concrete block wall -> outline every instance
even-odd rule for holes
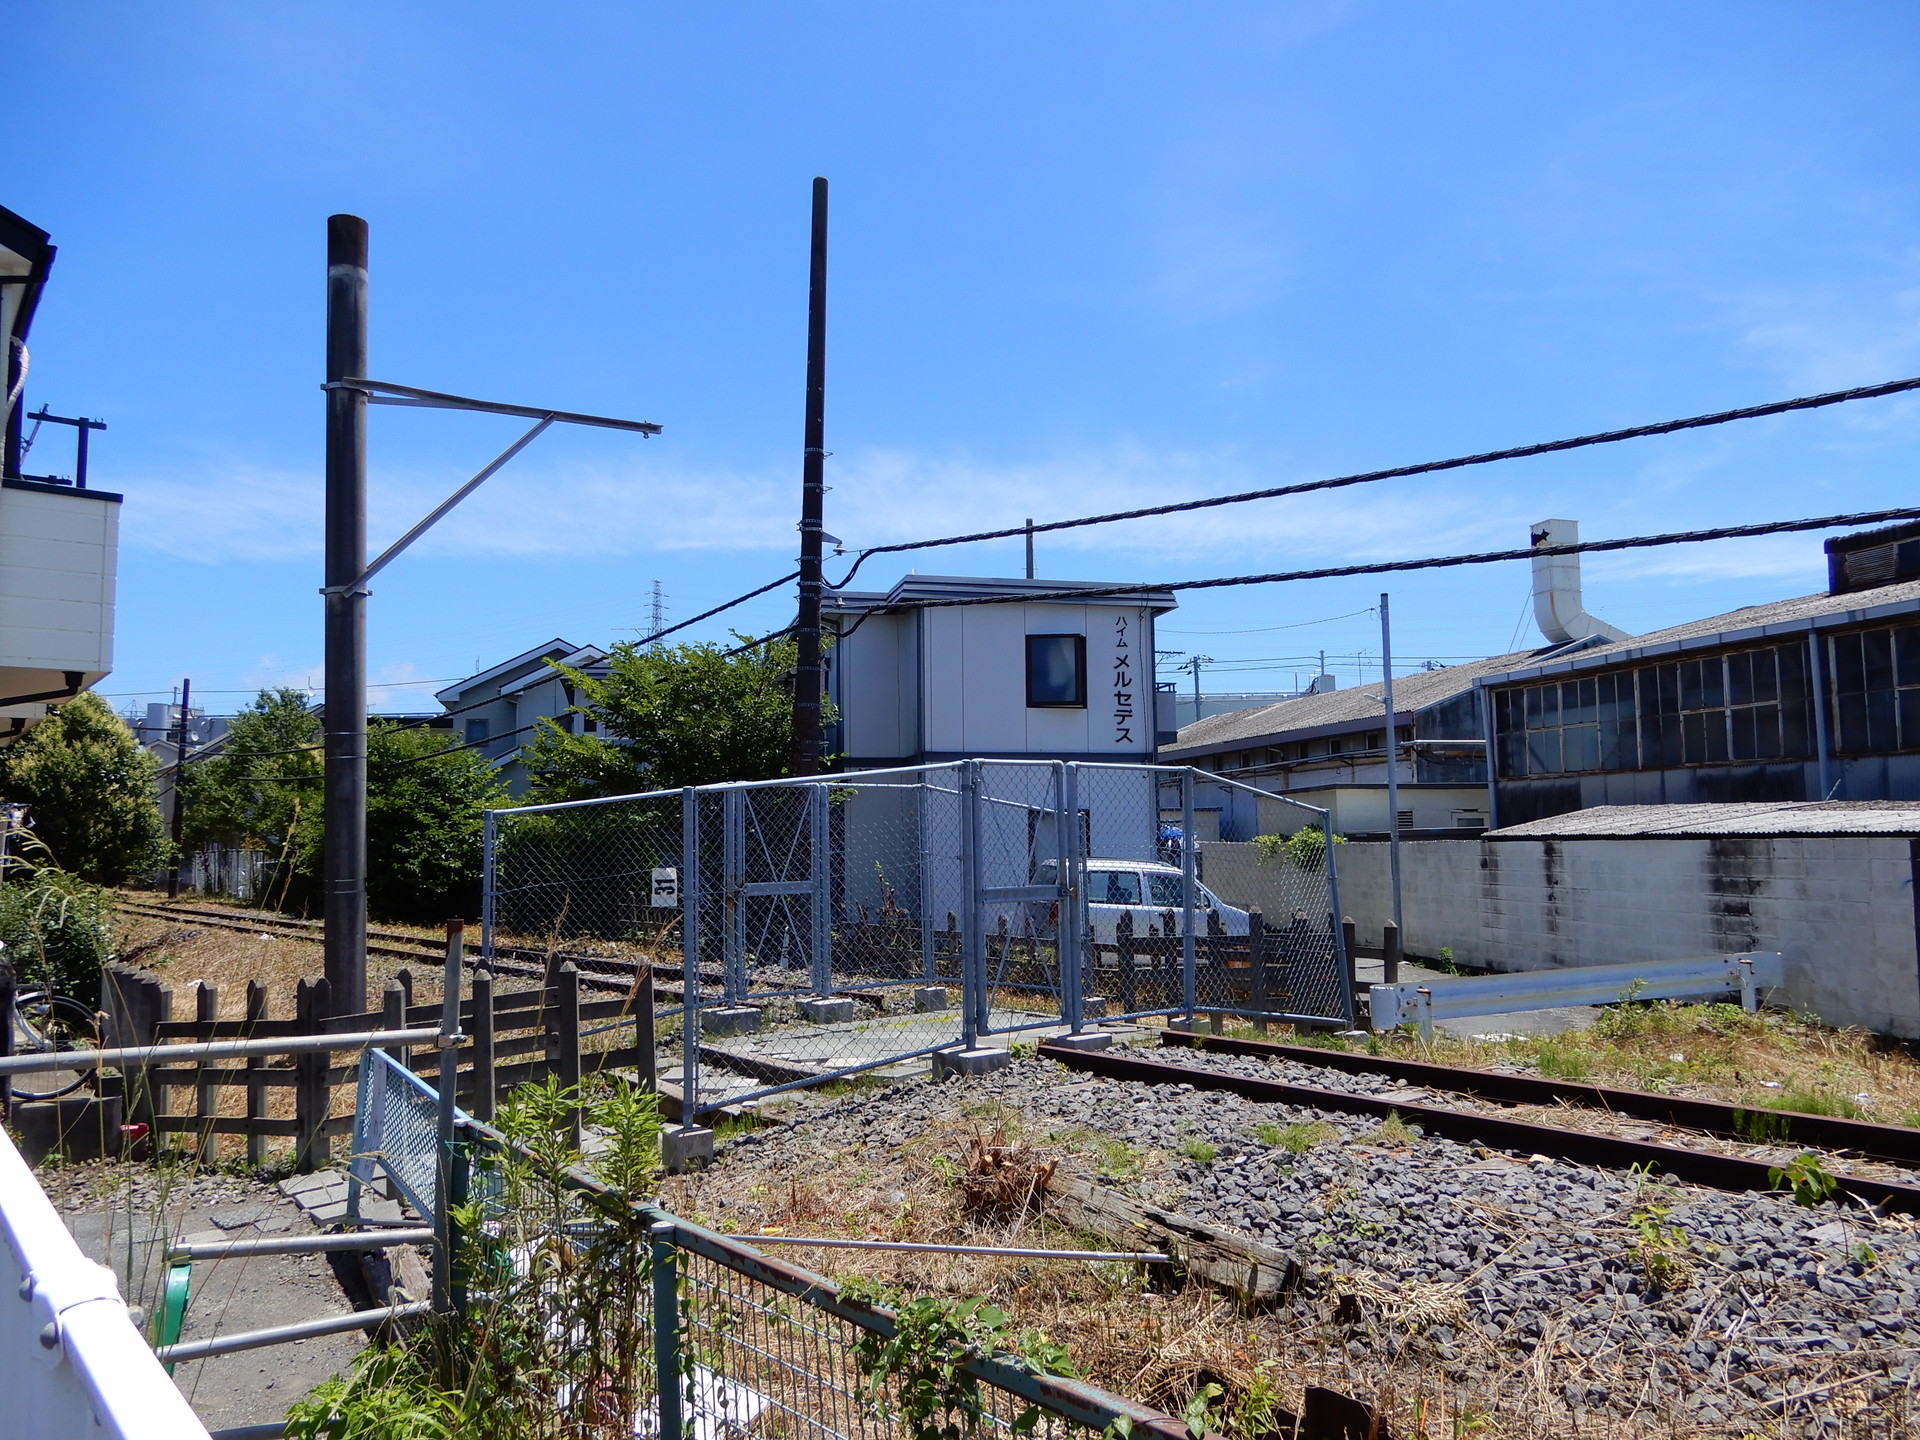
[[[1432,957],[1446,946],[1461,964],[1510,971],[1777,949],[1787,956],[1787,1002],[1828,1022],[1920,1039],[1920,946],[1916,942],[1914,842],[1905,837],[1796,835],[1760,838],[1696,837],[1536,840],[1446,839],[1402,843],[1403,942],[1409,955]],[[1387,843],[1351,842],[1335,849],[1342,907],[1365,944],[1379,944],[1381,924],[1391,913]],[[1278,861],[1263,866],[1251,844],[1203,846],[1207,884],[1235,904],[1259,904],[1268,891],[1278,898]]]

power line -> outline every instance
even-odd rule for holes
[[[1546,442],[1296,484],[1080,518],[935,539],[872,547],[862,551],[841,581],[828,587],[837,590],[847,585],[867,558],[877,555],[1018,536],[1184,512],[1376,482],[1647,437],[1919,390],[1920,377],[1890,382]]]
[[[1227,635],[1269,633],[1278,631],[1309,627],[1363,615],[1373,615],[1376,607],[1367,607],[1356,611],[1312,621],[1276,626],[1234,630],[1190,630],[1156,627],[1156,635]]]
[[[887,608],[894,611],[1059,600],[1086,599],[1167,591],[1205,589],[1457,567],[1547,556],[1602,552],[1865,525],[1920,518],[1920,508],[1911,507],[1786,521],[1770,522],[1588,542],[1284,572],[1172,582],[1163,582],[1008,595],[901,601]]]

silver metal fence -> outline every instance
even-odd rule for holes
[[[1107,1021],[1212,1011],[1346,1025],[1353,1015],[1340,939],[1331,844],[1323,843],[1307,863],[1285,856],[1290,914],[1258,917],[1209,891],[1195,868],[1195,785],[1227,783],[1188,769],[1065,762],[970,760],[805,779],[742,783],[490,812],[485,827],[484,957],[507,941],[651,961],[658,977],[681,980],[683,1005],[661,1010],[662,1075],[679,1070],[687,1114],[1026,1031],[1077,1031]],[[1328,841],[1326,812],[1265,795]]]

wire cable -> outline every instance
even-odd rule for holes
[[[1154,592],[1220,588],[1433,569],[1531,559],[1541,556],[1606,552],[1920,519],[1920,508],[1906,507],[1886,510],[1557,545],[1251,575],[992,596],[901,601],[883,608],[894,613],[910,610],[1110,597]]]
[[[1184,512],[1425,474],[1618,442],[1920,390],[1918,377],[1546,442],[1308,482],[1035,525],[1026,525],[933,540],[896,543],[864,549],[841,581],[827,585],[832,590],[844,589],[867,558],[876,555],[1005,538]]]

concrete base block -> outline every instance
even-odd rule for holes
[[[74,1161],[106,1158],[118,1154],[124,1102],[119,1094],[102,1097],[84,1094],[43,1101],[17,1103],[14,1108],[14,1121],[20,1134],[22,1155],[31,1165],[57,1152]]]
[[[665,1129],[661,1132],[662,1161],[667,1174],[678,1174],[703,1167],[713,1160],[715,1152],[714,1136],[710,1129],[698,1126],[678,1126]]]
[[[1165,1026],[1166,1030],[1197,1034],[1209,1033],[1208,1022],[1204,1016],[1196,1016],[1191,1023],[1183,1017],[1174,1016],[1167,1019]]]
[[[1009,1067],[1012,1062],[1011,1051],[1004,1049],[976,1049],[970,1050],[936,1052],[933,1058],[933,1072],[936,1079],[952,1074],[967,1076],[978,1076]]]
[[[758,1033],[761,1025],[761,1011],[758,1007],[740,1006],[700,1011],[701,1028],[704,1034],[719,1037],[727,1037]]]
[[[1063,1048],[1079,1050],[1098,1050],[1110,1048],[1114,1038],[1111,1033],[1104,1031],[1084,1031],[1080,1033],[1058,1036],[1047,1043]]]
[[[800,1000],[798,1007],[803,1017],[810,1022],[818,1024],[848,1024],[855,1018],[856,1002],[849,998]]]
[[[944,987],[916,987],[912,992],[915,1012],[926,1013],[942,1011],[948,1008],[948,994]]]
[[[1100,996],[1088,996],[1083,999],[1082,1006],[1082,1012],[1085,1019],[1104,1019],[1108,1012],[1108,1002],[1106,997]]]

